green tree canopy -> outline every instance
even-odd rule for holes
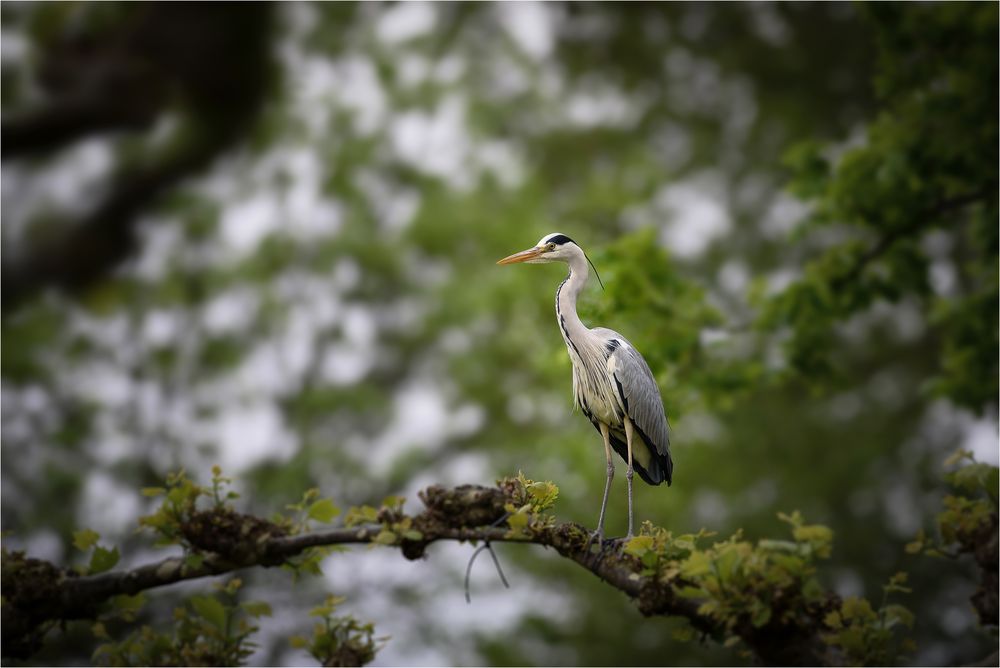
[[[518,473],[558,483],[557,518],[594,525],[605,471],[600,439],[570,405],[570,369],[551,309],[560,272],[548,267],[500,268],[493,262],[557,229],[581,242],[600,272],[607,290],[592,285],[581,299],[583,320],[619,330],[642,351],[657,378],[675,436],[672,488],[637,487],[637,514],[678,536],[708,530],[758,541],[787,532],[777,514],[798,512],[837,537],[817,580],[824,589],[877,602],[888,579],[905,570],[920,664],[978,661],[997,645],[981,631],[969,599],[980,577],[971,561],[936,561],[903,550],[943,507],[945,459],[962,448],[996,464],[998,372],[997,173],[997,9],[995,3],[854,4],[833,3],[493,4],[354,3],[258,5],[3,3],[3,35],[3,526],[6,546],[64,567],[80,563],[73,532],[92,528],[134,566],[147,561],[148,539],[132,529],[157,503],[141,493],[182,468],[203,484],[215,463],[233,478],[246,512],[267,516],[315,488],[344,507],[372,506],[431,485],[484,484]],[[222,596],[269,601],[275,616],[261,619],[256,663],[300,663],[308,656],[283,639],[311,628],[309,613],[358,639],[390,636],[375,659],[385,664],[727,664],[746,660],[729,647],[676,640],[677,619],[643,619],[622,594],[541,551],[497,548],[513,587],[476,577],[468,608],[460,591],[469,547],[441,543],[419,564],[365,549],[330,556],[321,578],[291,586],[262,569]],[[71,625],[31,661],[86,662],[95,647],[91,628]],[[155,593],[137,615],[157,629],[169,625],[181,592]],[[613,489],[608,528],[624,527],[624,491]],[[374,630],[333,621],[335,609],[375,622]],[[203,599],[185,614],[218,619],[216,605]],[[979,486],[996,502],[995,478]],[[198,632],[181,618],[178,633]]]

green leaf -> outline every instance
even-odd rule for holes
[[[205,595],[196,595],[191,598],[190,602],[196,613],[214,626],[220,631],[225,632],[227,615],[224,605],[214,597]]]
[[[323,605],[312,608],[309,613],[310,616],[323,618],[331,615],[338,606],[346,600],[346,597],[330,595],[325,600]]]
[[[712,561],[708,555],[703,552],[693,552],[685,561],[681,563],[681,574],[687,578],[697,578],[711,572],[711,567]]]
[[[720,603],[715,600],[707,600],[698,607],[697,612],[700,615],[712,616],[719,611]]]
[[[922,551],[926,540],[926,535],[923,529],[918,531],[915,540],[905,545],[904,549],[907,554],[917,554]]]
[[[763,550],[796,553],[800,553],[800,546],[797,542],[782,540],[763,539],[758,542],[758,547]]]
[[[115,566],[118,562],[120,557],[119,552],[117,547],[110,550],[100,546],[96,546],[92,555],[88,568],[89,574],[98,574],[109,570]]]
[[[822,586],[816,578],[810,578],[802,585],[802,592],[805,599],[811,602],[817,602],[825,598],[826,593]]]
[[[801,526],[804,522],[804,518],[798,510],[795,510],[791,515],[781,512],[779,512],[777,516],[780,520],[789,524],[795,527]]]
[[[672,544],[674,547],[690,551],[694,550],[696,547],[696,537],[692,534],[683,534],[673,539]]]
[[[250,601],[242,604],[241,606],[245,613],[253,617],[272,616],[272,609],[269,603],[265,601]]]
[[[865,635],[862,629],[857,627],[850,627],[842,630],[837,635],[837,643],[848,652],[857,653],[863,652],[865,647]]]
[[[653,536],[642,535],[640,536],[635,536],[625,543],[623,550],[626,554],[640,558],[653,548]]]
[[[314,607],[308,612],[309,616],[317,617],[321,618],[325,617],[331,613],[334,607],[327,604],[323,605]]]
[[[883,589],[888,593],[894,592],[905,593],[910,593],[913,591],[908,587],[904,586],[908,579],[908,574],[905,572],[898,572],[890,577],[888,584]]]
[[[552,506],[555,502],[558,496],[559,491],[557,486],[550,481],[543,482],[539,481],[534,481],[525,486],[535,508],[540,511],[545,510]]]
[[[816,543],[828,543],[832,541],[833,533],[831,529],[822,525],[804,525],[793,528],[793,537],[798,541]]]
[[[821,525],[800,525],[793,528],[793,536],[797,542],[808,543],[812,548],[817,556],[826,558],[830,556],[833,538],[833,531],[828,527]]]
[[[945,459],[943,465],[950,468],[950,467],[966,459],[973,460],[973,455],[972,451],[960,449]]]
[[[186,555],[184,560],[185,566],[192,569],[196,569],[201,567],[204,561],[204,554],[192,553],[187,555]]]
[[[507,523],[510,528],[516,531],[523,530],[527,527],[529,520],[528,513],[519,511],[508,516]]]
[[[742,561],[742,556],[736,545],[726,545],[720,552],[716,560],[716,570],[720,578],[724,581],[738,573],[740,565]]]
[[[398,538],[396,533],[388,530],[382,530],[373,540],[374,543],[384,545],[392,545],[396,543]]]
[[[358,507],[352,507],[348,509],[344,520],[347,527],[351,527],[359,525],[377,522],[378,512],[376,508],[366,505]]]
[[[684,586],[675,590],[675,592],[678,597],[692,599],[704,598],[708,596],[708,592],[701,588],[689,586]]]
[[[145,595],[141,593],[133,596],[125,595],[120,595],[116,596],[111,599],[111,604],[115,611],[122,620],[130,622],[134,622],[138,613],[142,608],[146,601]]]
[[[952,484],[966,492],[972,494],[981,491],[995,492],[995,484],[997,468],[981,462],[977,462],[960,468],[949,476]]]
[[[776,578],[783,578],[785,574],[780,571],[783,570],[792,575],[801,575],[806,569],[806,562],[803,556],[796,554],[790,554],[783,552],[778,552],[770,551],[770,560],[781,569],[767,569],[766,576],[768,580],[774,582]]]
[[[898,604],[889,604],[884,607],[882,611],[885,617],[887,628],[892,628],[897,625],[901,624],[911,629],[914,622],[914,614],[907,608]]]
[[[91,547],[96,544],[100,537],[98,533],[90,529],[83,529],[73,533],[73,543],[76,548],[82,551],[86,551]]]
[[[793,193],[799,197],[805,199],[818,197],[822,195],[825,189],[831,166],[822,154],[822,145],[812,141],[804,141],[793,145],[782,156],[783,161],[793,174],[793,178],[790,187]]]
[[[751,607],[751,623],[755,628],[759,628],[765,625],[770,621],[772,613],[771,607],[766,603],[758,599],[756,599]]]
[[[335,505],[331,499],[319,499],[310,505],[307,514],[309,518],[322,523],[329,523],[340,514],[340,509]]]
[[[381,506],[386,508],[401,509],[405,503],[407,497],[398,495],[392,495],[385,497],[382,501]]]
[[[867,599],[852,596],[844,599],[841,608],[841,615],[844,621],[850,621],[854,620],[863,621],[871,621],[876,619],[876,615]]]
[[[166,493],[166,489],[162,487],[145,487],[141,489],[141,495],[148,497],[153,497],[162,495]]]

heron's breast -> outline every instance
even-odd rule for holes
[[[623,424],[621,415],[617,412],[616,408],[611,402],[607,401],[602,397],[597,397],[595,402],[591,406],[591,411],[598,420],[612,426],[615,426]]]
[[[574,368],[574,397],[576,403],[586,415],[611,426],[621,426],[623,422],[621,409],[609,380],[605,375]]]

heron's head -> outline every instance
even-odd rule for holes
[[[575,257],[584,257],[584,252],[573,240],[561,233],[552,233],[545,236],[533,247],[501,259],[496,263],[501,265],[517,263],[532,263],[569,262]]]
[[[506,257],[496,263],[502,265],[517,263],[540,263],[563,262],[571,265],[571,270],[575,266],[579,266],[585,276],[587,262],[592,266],[602,288],[604,287],[596,268],[579,245],[562,233],[550,233],[544,237],[533,247]],[[579,260],[579,265],[575,261]]]

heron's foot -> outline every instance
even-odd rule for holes
[[[626,535],[624,536],[606,538],[602,544],[605,549],[621,550],[634,536],[630,535]]]
[[[595,542],[603,549],[604,543],[604,533],[603,528],[600,528],[591,533],[585,546],[585,551],[588,553]]]

